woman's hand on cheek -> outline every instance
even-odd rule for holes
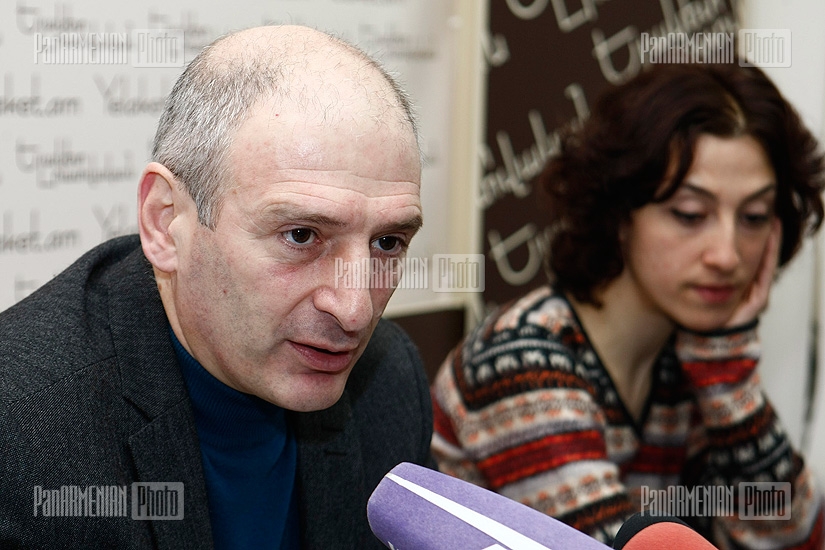
[[[781,239],[781,222],[779,218],[774,218],[764,252],[756,275],[750,286],[746,291],[741,302],[723,328],[730,328],[739,326],[749,323],[754,320],[767,308],[770,290],[773,283],[778,264]]]

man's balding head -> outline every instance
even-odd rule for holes
[[[300,26],[268,26],[249,29],[227,35],[215,41],[196,56],[178,80],[168,98],[153,144],[153,160],[167,167],[195,201],[200,222],[213,229],[220,209],[222,186],[232,178],[227,160],[234,135],[255,106],[273,99],[300,111],[311,121],[323,122],[329,118],[353,116],[373,118],[377,124],[395,124],[408,127],[413,139],[417,141],[417,130],[409,99],[394,79],[374,60],[355,46],[317,30]]]

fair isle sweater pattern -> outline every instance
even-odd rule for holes
[[[760,351],[755,324],[736,330],[704,335],[678,330],[655,364],[650,394],[639,424],[632,419],[567,300],[546,285],[491,315],[453,351],[442,366],[432,388],[435,428],[432,449],[442,471],[488,488],[559,519],[609,545],[624,520],[642,508],[644,495],[670,486],[738,488],[740,482],[769,481],[792,483],[791,519],[776,520],[739,519],[738,489],[731,489],[737,500],[727,515],[683,517],[720,548],[822,548],[822,500],[801,457],[795,453],[759,383],[756,369]]]

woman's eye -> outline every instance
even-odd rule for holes
[[[671,209],[672,214],[680,221],[686,224],[695,224],[700,222],[704,219],[705,215],[700,212],[688,211],[676,209]]]
[[[313,230],[306,228],[297,228],[285,232],[284,234],[286,239],[293,244],[303,245],[308,244],[314,240],[315,236]]]
[[[771,217],[767,214],[761,213],[744,213],[743,217],[746,224],[753,227],[761,227],[767,225],[770,221]]]

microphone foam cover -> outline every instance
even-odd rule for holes
[[[620,528],[614,541],[613,548],[617,550],[667,550],[675,548],[682,550],[717,550],[714,546],[680,519],[673,516],[659,516],[642,513],[637,513],[629,518]]]

